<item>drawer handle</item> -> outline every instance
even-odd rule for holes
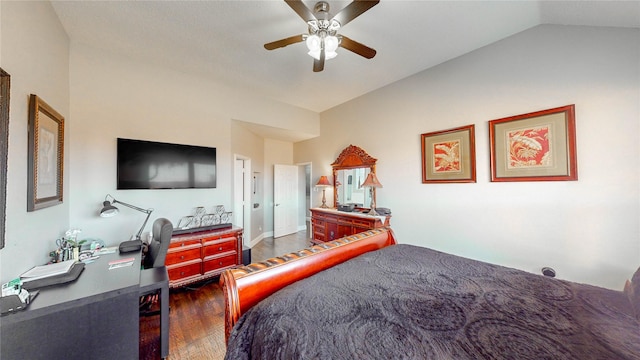
[[[183,276],[185,275],[185,272],[181,272],[180,275]]]
[[[220,260],[219,265],[223,265],[223,262],[221,261]]]
[[[183,255],[179,258],[182,260],[186,257]]]
[[[183,247],[185,246],[185,243],[181,243],[180,246]]]
[[[223,247],[219,247],[219,249],[217,250],[222,251],[223,249]]]

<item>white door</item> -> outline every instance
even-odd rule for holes
[[[280,237],[286,235],[297,232],[298,196],[298,167],[291,165],[280,165],[276,164],[274,167],[274,208],[273,212],[274,216],[274,238]]]

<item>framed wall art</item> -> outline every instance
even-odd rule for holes
[[[9,118],[10,92],[10,75],[2,69],[0,67],[0,249],[4,248],[4,243],[6,212],[6,195],[7,173],[8,145]]]
[[[468,125],[462,127],[441,131],[421,134],[422,166],[422,183],[471,183],[476,182],[475,147],[475,125]]]
[[[495,182],[518,181],[574,181],[578,179],[577,167],[575,117],[575,105],[569,105],[560,107],[489,121],[491,172],[491,181]]]
[[[63,202],[63,168],[64,130],[64,118],[50,106],[37,96],[32,94],[29,101],[28,148],[28,189],[27,210],[32,211],[60,204]]]

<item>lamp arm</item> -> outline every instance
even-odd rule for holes
[[[112,203],[117,203],[133,209],[144,213],[150,214],[153,210],[154,209],[144,209],[127,203],[119,201],[115,199],[114,199]]]
[[[136,236],[136,240],[140,240],[141,239],[141,235],[144,229],[152,211],[152,209],[148,209],[147,215],[144,222],[142,226],[138,232]]]
[[[130,208],[147,214],[147,215],[143,224],[136,236],[136,240],[137,240],[141,239],[141,235],[147,223],[151,213],[152,213],[153,209],[145,209],[123,202],[119,201],[114,198],[112,203],[117,203],[125,206]]]

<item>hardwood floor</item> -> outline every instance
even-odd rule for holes
[[[223,359],[225,354],[224,333],[224,302],[221,289],[218,284],[218,277],[208,281],[180,289],[171,290],[170,297],[170,328],[169,359],[173,360],[190,359],[216,360]],[[265,238],[251,250],[252,262],[259,262],[275,256],[279,256],[311,246],[310,240],[306,230],[275,239]],[[140,359],[159,359],[159,321],[158,316],[140,319]]]

